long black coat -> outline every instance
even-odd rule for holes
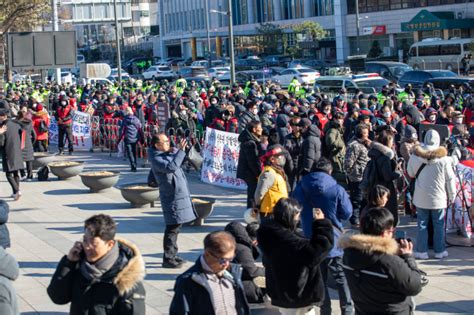
[[[397,256],[398,246],[394,239],[360,234],[341,238],[339,247],[344,248],[343,262],[346,267],[344,269],[356,310],[356,314],[375,314],[406,315],[411,314],[410,309],[413,307],[409,297],[417,295],[422,289],[420,272],[412,255]]]
[[[322,153],[321,151],[322,149],[320,135],[321,137],[321,132],[316,125],[311,125],[308,129],[303,136],[303,141],[301,151],[301,155],[299,159],[298,172],[301,175],[305,175],[311,172],[313,166],[320,158]]]
[[[3,171],[6,172],[16,171],[24,168],[24,162],[22,157],[21,142],[21,136],[22,132],[21,127],[18,123],[7,119],[6,126],[7,124],[7,131],[2,135],[0,135],[0,149],[2,153],[2,161]]]
[[[256,181],[262,170],[260,159],[261,152],[260,141],[252,134],[248,130],[244,130],[239,136],[238,139],[240,143],[240,151],[238,163],[237,174],[237,178],[243,179],[244,181],[249,182]]]
[[[142,282],[145,275],[145,263],[138,249],[135,245],[124,240],[118,239],[119,245],[119,257],[111,269],[104,274],[98,282],[90,282],[82,275],[79,262],[70,262],[65,255],[59,263],[50,284],[47,289],[48,295],[55,304],[66,304],[70,303],[70,315],[102,315],[115,314],[126,315],[145,314],[145,290]]]
[[[34,146],[33,146],[36,141],[36,134],[33,127],[32,122],[32,121],[28,119],[23,119],[25,120],[19,120],[18,122],[20,125],[22,129],[25,134],[24,148],[22,150],[22,157],[24,161],[33,161],[34,159]]]
[[[334,243],[333,229],[329,219],[313,221],[313,236],[309,239],[287,228],[273,219],[263,223],[258,231],[258,242],[263,254],[263,263],[265,267],[267,293],[271,298],[273,305],[285,308],[299,308],[321,303],[324,299],[324,287],[320,270],[320,264],[327,256]]]

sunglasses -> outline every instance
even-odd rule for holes
[[[217,256],[213,253],[209,251],[208,252],[211,256],[217,260],[220,265],[224,265],[228,263],[230,263],[234,260],[235,256],[234,256],[231,258],[222,258]]]

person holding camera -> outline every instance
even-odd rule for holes
[[[54,303],[62,305],[70,303],[70,314],[121,314],[126,315],[145,314],[145,289],[143,283],[145,272],[145,263],[137,246],[130,242],[123,239],[119,239],[115,237],[117,225],[111,217],[102,213],[91,217],[85,221],[83,240],[75,242],[67,255],[63,257],[59,263],[47,289],[47,293]]]
[[[394,218],[390,211],[384,208],[372,208],[361,218],[360,229],[361,234],[357,234],[343,237],[339,240],[339,246],[344,249],[343,266],[350,289],[355,308],[357,314],[377,314],[404,315],[413,314],[415,306],[412,298],[421,292],[423,285],[427,284],[422,271],[418,269],[413,254],[413,244],[409,239],[401,238],[397,242],[394,238]]]
[[[177,241],[178,235],[182,224],[190,222],[196,219],[196,215],[194,209],[191,199],[186,177],[182,168],[182,165],[186,157],[187,140],[183,137],[176,148],[170,147],[170,140],[165,133],[161,133],[153,135],[148,155],[152,171],[159,188],[161,205],[166,226],[163,239],[164,254],[163,255],[163,268],[181,268],[185,261],[177,255],[178,250]]]

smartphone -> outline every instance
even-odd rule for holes
[[[407,239],[407,236],[406,231],[398,230],[397,230],[395,234],[395,239],[398,241],[402,239]]]

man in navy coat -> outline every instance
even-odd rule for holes
[[[163,264],[163,268],[178,268],[182,267],[184,260],[178,256],[177,237],[182,224],[190,222],[196,219],[194,208],[191,199],[186,177],[181,167],[186,157],[185,149],[187,144],[185,138],[178,144],[178,148],[171,148],[168,136],[164,132],[153,136],[149,153],[149,161],[151,162],[152,170],[159,187],[161,205],[166,226],[163,242],[164,249]]]

